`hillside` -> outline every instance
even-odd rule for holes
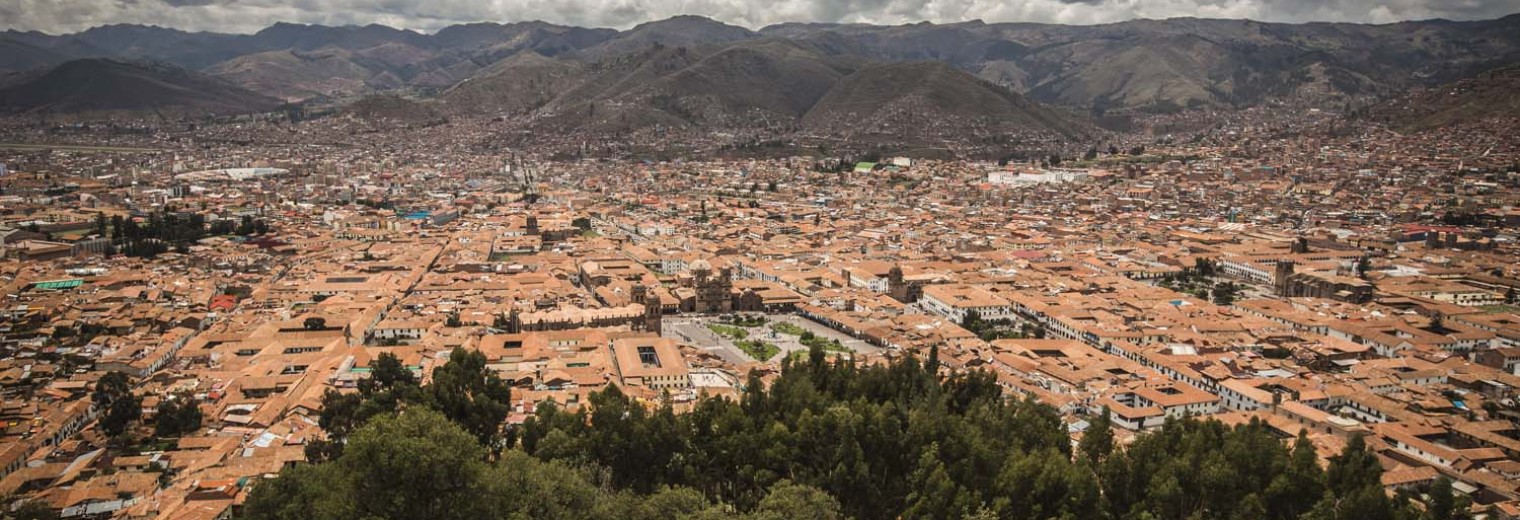
[[[1095,113],[1113,110],[1173,111],[1193,108],[1240,109],[1271,103],[1332,108],[1384,99],[1415,89],[1435,87],[1520,62],[1520,14],[1497,19],[1461,22],[1435,20],[1379,25],[1338,23],[1289,24],[1234,20],[1179,18],[1084,26],[1020,23],[921,23],[891,26],[859,24],[782,24],[755,31],[697,16],[676,16],[620,31],[532,22],[463,24],[426,34],[375,25],[361,27],[278,24],[252,35],[194,33],[149,26],[104,26],[69,35],[0,31],[0,73],[50,67],[71,59],[101,57],[159,61],[213,74],[253,90],[288,99],[400,90],[408,94],[471,93],[461,82],[502,83],[501,71],[523,64],[495,65],[526,51],[555,62],[527,64],[531,86],[497,85],[489,101],[513,113],[543,106],[560,113],[587,108],[593,101],[657,95],[686,101],[662,108],[617,107],[635,120],[714,120],[729,117],[734,109],[693,99],[712,84],[694,87],[695,94],[665,85],[645,96],[616,85],[623,65],[660,49],[684,49],[698,60],[735,45],[780,41],[817,56],[809,60],[856,64],[934,61],[960,69],[1037,101]],[[786,85],[790,78],[769,79],[766,84],[795,93],[816,92],[818,85],[809,73],[806,84]],[[543,88],[581,91],[564,100],[545,99]],[[639,73],[627,84],[654,87],[648,74]],[[656,71],[661,78],[694,64],[696,60]],[[774,112],[776,100],[758,100],[763,112]],[[560,73],[582,69],[573,81]],[[505,99],[520,90],[524,99]]]
[[[1474,77],[1438,87],[1423,90],[1386,102],[1372,109],[1371,116],[1403,131],[1417,131],[1435,129],[1460,123],[1495,118],[1509,118],[1520,117],[1520,79],[1520,67],[1511,67],[1483,73]]]
[[[205,114],[233,114],[266,111],[279,107],[280,101],[201,74],[165,65],[102,59],[85,59],[67,62],[45,73],[0,88],[0,112],[38,114],[118,113],[122,112],[196,115]]]
[[[871,66],[845,78],[810,110],[803,119],[804,130],[820,134],[856,136],[871,135],[966,136],[999,133],[1053,134],[1072,136],[1087,133],[1084,126],[1006,89],[979,79],[964,71],[938,62],[912,62]]]
[[[655,45],[678,47],[689,47],[707,44],[729,43],[758,38],[759,34],[744,28],[726,24],[704,17],[687,15],[640,24],[611,38],[597,46],[586,49],[583,54],[594,57],[603,57],[637,51]]]
[[[541,107],[555,99],[558,95],[578,85],[586,79],[586,71],[580,63],[551,59],[531,50],[527,50],[497,62],[470,78],[457,84],[443,92],[440,97],[450,110],[459,113],[491,113],[519,115]]]
[[[204,70],[208,74],[270,96],[295,101],[323,95],[358,92],[368,89],[371,80],[380,77],[381,71],[372,70],[356,62],[354,52],[336,48],[327,48],[315,51],[279,50],[247,55],[214,65]]]
[[[728,46],[691,49],[683,47],[651,47],[646,51],[594,63],[588,68],[593,72],[579,85],[558,97],[544,109],[554,116],[544,124],[562,127],[578,126],[621,131],[656,125],[724,129],[763,127],[789,129],[851,69],[845,63],[783,41],[750,41]]]

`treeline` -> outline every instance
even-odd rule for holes
[[[270,229],[263,220],[245,216],[238,220],[222,219],[208,224],[204,216],[197,213],[182,214],[165,209],[148,215],[142,222],[116,215],[107,220],[103,215],[97,216],[94,232],[102,237],[108,236],[112,239],[108,254],[120,253],[133,257],[152,258],[169,250],[171,246],[181,253],[187,252],[190,244],[210,236],[265,234]]]
[[[858,366],[847,360],[832,362],[816,347],[803,362],[788,363],[767,389],[752,373],[739,400],[703,398],[688,413],[676,414],[668,404],[649,409],[610,386],[573,412],[545,405],[516,432],[480,428],[504,418],[505,412],[472,407],[462,385],[496,381],[477,354],[464,353],[439,369],[445,378],[420,387],[388,368],[386,379],[334,404],[365,413],[335,412],[339,449],[318,454],[319,464],[292,469],[254,489],[245,512],[248,518],[652,518],[834,518],[1179,519],[1446,520],[1465,518],[1466,504],[1452,498],[1448,482],[1437,483],[1424,509],[1407,495],[1389,497],[1383,490],[1378,459],[1356,438],[1323,469],[1306,437],[1288,443],[1259,421],[1230,427],[1216,421],[1180,420],[1142,436],[1128,448],[1117,449],[1106,419],[1099,417],[1074,449],[1058,412],[1032,400],[1006,399],[992,375],[980,371],[940,377],[936,360],[905,359],[885,365]],[[432,408],[454,421],[435,420]]]

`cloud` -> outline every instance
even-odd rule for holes
[[[626,28],[642,22],[683,14],[704,15],[729,23],[755,28],[779,22],[834,22],[896,24],[923,21],[945,23],[979,19],[989,22],[1106,23],[1138,18],[1201,17],[1242,18],[1276,22],[1326,21],[1384,23],[1402,20],[1440,18],[1463,20],[1493,18],[1520,11],[1516,0],[6,0],[0,1],[0,28],[65,33],[112,23],[150,24],[189,30],[249,33],[277,22],[312,23],[333,25],[374,23],[429,32],[452,24],[482,21],[505,22],[539,20],[569,25]]]

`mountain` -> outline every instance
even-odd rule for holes
[[[587,77],[587,71],[581,63],[549,58],[532,50],[525,50],[491,65],[474,76],[451,87],[439,96],[447,106],[459,113],[489,113],[519,115],[539,108],[554,100],[558,95],[581,84]]]
[[[441,30],[432,37],[433,43],[437,48],[456,49],[465,51],[488,50],[499,52],[515,53],[522,50],[532,50],[540,55],[550,56],[590,47],[602,43],[618,34],[616,30],[569,27],[534,21],[509,24],[479,23],[449,26]]]
[[[343,113],[374,123],[391,125],[414,126],[442,124],[448,120],[430,103],[409,99],[387,94],[381,94],[365,97],[344,107]]]
[[[642,52],[591,63],[587,78],[546,105],[543,112],[553,117],[544,123],[564,127],[583,127],[626,130],[656,125],[676,127],[720,128],[794,128],[802,116],[845,75],[852,71],[848,62],[826,56],[784,40],[755,40],[727,46],[681,47],[651,47]]]
[[[0,88],[0,112],[36,114],[129,113],[153,113],[183,115],[223,115],[266,111],[279,107],[280,101],[201,74],[166,65],[105,59],[82,59],[67,62],[50,70]]]
[[[1515,96],[1520,90],[1520,67],[1509,67],[1483,73],[1471,78],[1438,87],[1418,91],[1386,102],[1372,108],[1370,115],[1402,131],[1419,131],[1445,127],[1460,123],[1495,118],[1520,118],[1520,97]]]
[[[1268,100],[1318,93],[1304,102],[1335,105],[1352,98],[1377,97],[1415,86],[1439,84],[1520,60],[1520,14],[1496,20],[1464,22],[1438,20],[1382,25],[1328,23],[1286,24],[1200,19],[1139,20],[1094,26],[965,23],[942,25],[924,23],[896,26],[790,24],[765,28],[761,33],[817,43],[835,50],[881,61],[932,60],[945,62],[1025,93],[1039,101],[1087,109],[1131,108],[1163,110],[1200,106],[1227,108],[1253,106]]]
[[[701,16],[684,15],[662,20],[640,24],[629,30],[621,33],[597,46],[588,49],[584,52],[591,56],[602,57],[636,51],[655,45],[678,47],[687,47],[710,44],[729,43],[758,38],[759,34],[744,28],[726,24]]]
[[[397,42],[418,46],[426,46],[430,37],[411,31],[396,29],[386,26],[375,24],[363,26],[348,26],[336,27],[286,23],[280,22],[256,33],[250,38],[257,47],[273,49],[286,48],[302,50],[312,50],[328,47],[335,47],[351,50],[364,49],[387,43]]]
[[[246,55],[213,65],[204,71],[208,74],[266,95],[293,101],[320,96],[364,91],[371,87],[371,79],[384,78],[382,70],[372,70],[356,62],[355,52],[337,48],[326,48],[315,51],[278,50]]]
[[[728,47],[781,40],[831,63],[941,62],[1041,102],[1094,113],[1116,110],[1171,111],[1193,108],[1238,109],[1270,103],[1333,108],[1383,99],[1414,89],[1433,87],[1520,62],[1520,14],[1493,20],[1462,22],[1434,20],[1378,25],[1336,23],[1282,24],[1251,21],[1183,18],[1081,26],[1021,23],[920,23],[894,26],[788,23],[755,31],[692,15],[644,23],[624,31],[571,27],[538,22],[463,24],[426,34],[375,25],[334,27],[280,23],[252,35],[194,33],[149,26],[114,25],[63,36],[14,31],[0,32],[0,72],[31,70],[89,56],[159,61],[209,73],[264,93],[288,99],[401,90],[408,95],[494,91],[497,95],[481,97],[512,113],[544,106],[558,110],[591,109],[590,100],[660,96],[606,91],[627,60],[642,60],[651,49],[686,49],[687,57],[706,58]],[[701,120],[730,116],[700,115],[713,110],[676,86],[662,85],[668,95],[659,99],[683,98],[682,105],[652,108],[618,107],[619,111],[664,119],[685,110]],[[591,88],[561,102],[545,98],[542,88]],[[526,66],[530,86],[509,86],[502,70]],[[676,68],[632,77],[633,85],[676,72]],[[507,100],[504,93],[521,90],[527,99]],[[517,56],[532,63],[495,64]],[[795,86],[813,92],[815,84]]]
[[[1088,133],[1088,129],[1064,115],[1035,103],[1007,89],[940,62],[906,62],[870,66],[846,77],[815,105],[804,117],[802,123],[806,131],[819,134],[849,136],[881,135],[888,136],[917,135],[923,137],[964,137],[970,135],[1012,134],[1043,135],[1058,134],[1069,137]]]
[[[0,37],[0,71],[24,71],[47,67],[53,64],[68,61],[68,56],[15,37]]]
[[[604,58],[556,59],[526,51],[493,65],[485,72],[444,92],[440,97],[449,114],[490,114],[523,118],[536,134],[617,135],[651,129],[696,129],[718,131],[758,130],[771,135],[801,132],[824,136],[877,135],[885,139],[940,142],[1009,134],[1045,137],[1085,135],[1088,126],[960,69],[938,62],[878,63],[806,43],[782,39],[764,38],[683,47],[652,45],[639,51]]]

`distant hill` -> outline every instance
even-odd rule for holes
[[[424,102],[387,94],[381,94],[366,97],[344,107],[343,112],[367,121],[384,124],[407,126],[421,126],[439,124],[448,120],[429,102]]]
[[[38,114],[127,113],[153,113],[182,115],[233,114],[267,111],[279,107],[280,101],[204,75],[167,65],[106,59],[82,59],[64,63],[46,72],[9,83],[0,90],[0,112]]]
[[[763,37],[725,44],[678,47],[655,44],[638,51],[599,59],[562,60],[526,52],[498,62],[485,72],[446,91],[440,96],[448,113],[526,116],[535,132],[553,134],[573,132],[614,135],[648,128],[728,130],[756,129],[775,134],[802,132],[839,136],[865,133],[910,138],[956,139],[999,133],[1059,136],[1086,134],[1090,128],[1005,88],[980,79],[963,70],[939,62],[875,63],[845,54],[832,54],[816,45]]]
[[[1373,108],[1369,114],[1402,131],[1419,131],[1444,127],[1460,123],[1495,118],[1520,118],[1520,65],[1487,72],[1453,83],[1419,91],[1388,101]]]
[[[456,108],[468,97],[512,113],[548,108],[558,117],[580,109],[615,109],[624,120],[705,124],[734,115],[734,106],[699,100],[712,78],[684,75],[695,87],[650,82],[693,65],[670,53],[652,63],[664,68],[625,71],[623,67],[665,49],[685,49],[687,58],[706,59],[731,46],[742,50],[724,60],[775,52],[750,44],[784,42],[813,55],[806,60],[848,70],[871,63],[940,62],[1034,100],[1080,112],[1236,109],[1273,104],[1333,108],[1391,98],[1414,89],[1434,87],[1520,62],[1520,14],[1498,19],[1460,22],[1433,20],[1378,25],[1337,23],[1286,24],[1236,20],[1182,18],[1081,26],[1021,23],[920,23],[890,26],[859,24],[781,24],[754,31],[694,15],[643,23],[628,30],[571,27],[539,22],[463,24],[426,34],[376,25],[335,27],[279,23],[252,35],[197,33],[140,25],[110,25],[66,35],[0,31],[0,72],[21,72],[54,66],[73,59],[101,57],[164,62],[217,76],[263,94],[294,100],[400,91],[407,95],[439,95]],[[788,85],[789,78],[754,78],[787,92],[787,103],[750,96],[741,85],[733,99],[755,99],[763,119],[774,120],[777,108],[817,92],[816,74],[807,74],[805,84]],[[612,101],[637,99],[680,102],[652,108],[624,106]],[[732,66],[739,75],[758,64],[739,61],[713,62],[714,70]],[[509,85],[514,67],[525,73],[529,85]],[[801,62],[788,58],[777,64],[783,71]],[[618,122],[594,116],[587,121]]]
[[[329,47],[318,50],[304,51],[291,49],[270,51],[245,55],[205,68],[207,74],[267,95],[293,101],[324,95],[364,92],[375,86],[395,86],[397,82],[386,78],[383,70],[373,70],[358,62],[364,58],[351,51],[335,47]]]
[[[758,38],[759,34],[744,28],[726,24],[701,16],[684,15],[663,20],[644,23],[621,33],[594,47],[588,48],[585,53],[596,58],[636,51],[655,45],[678,47],[683,46],[688,47],[709,44],[729,43]]]
[[[886,63],[865,68],[845,78],[817,103],[804,117],[803,126],[809,132],[837,135],[894,134],[944,135],[949,136],[997,133],[1058,134],[1068,136],[1087,133],[1089,129],[1056,112],[1007,89],[975,77],[964,71],[939,62]]]
[[[707,128],[795,128],[803,115],[851,70],[847,64],[788,42],[773,41],[748,41],[734,45],[690,49],[683,47],[651,47],[646,51],[594,63],[586,80],[549,103],[543,111],[553,117],[544,124],[626,130],[654,125]]]
[[[586,80],[587,72],[581,63],[570,61],[553,59],[531,50],[525,50],[491,65],[473,77],[457,84],[442,93],[440,97],[449,108],[459,113],[484,113],[518,115],[537,109],[553,101],[556,97]]]

